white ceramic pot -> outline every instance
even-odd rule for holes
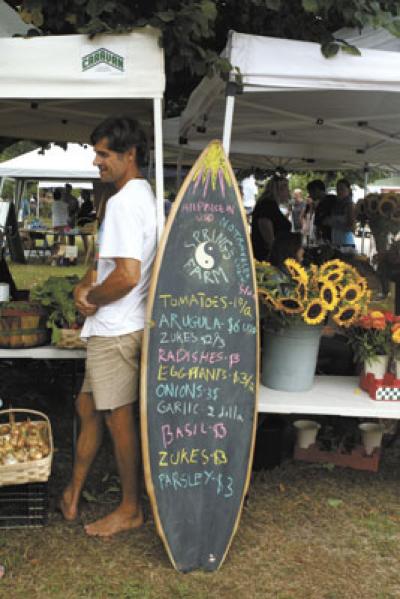
[[[384,427],[382,424],[373,422],[360,423],[358,428],[361,430],[362,440],[365,451],[367,455],[372,455],[375,448],[379,448],[381,445],[384,431]]]
[[[394,370],[394,372],[396,379],[400,379],[400,358],[396,358],[394,361],[395,372]]]
[[[306,449],[315,443],[320,426],[318,422],[310,420],[297,420],[293,424],[297,430],[297,446],[302,449]]]
[[[386,373],[388,365],[389,357],[388,355],[377,355],[365,361],[364,368],[365,374],[372,373],[376,379],[382,379]]]
[[[0,302],[8,302],[9,300],[9,284],[7,283],[0,283]]]

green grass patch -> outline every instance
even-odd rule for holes
[[[18,289],[30,289],[34,286],[42,283],[51,276],[56,276],[63,277],[76,274],[80,277],[85,273],[88,267],[81,264],[74,266],[69,266],[65,267],[61,266],[54,266],[43,264],[28,264],[24,265],[9,263],[9,269]]]

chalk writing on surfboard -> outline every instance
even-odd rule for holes
[[[222,168],[195,171],[173,215],[154,292],[148,359],[148,395],[151,394],[151,406],[147,415],[152,479],[159,513],[169,545],[183,543],[187,535],[200,535],[205,526],[211,529],[210,547],[205,552],[221,560],[243,498],[251,451],[256,385],[257,313],[253,272],[249,256],[249,247],[243,215],[238,204],[237,192],[222,162]],[[220,522],[227,520],[226,505],[231,506],[225,532],[217,531]],[[179,513],[181,525],[171,518],[171,509]],[[201,561],[198,556],[193,558],[193,563]]]

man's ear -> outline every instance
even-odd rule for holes
[[[133,147],[129,149],[129,153],[128,154],[130,161],[132,161],[136,165],[137,153],[136,147],[133,146]]]

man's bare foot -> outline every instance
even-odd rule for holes
[[[64,491],[62,496],[59,502],[59,508],[63,515],[64,519],[71,522],[77,519],[78,513],[78,507],[76,503],[72,499],[72,494],[71,490],[68,486]]]
[[[120,532],[138,528],[143,525],[144,519],[143,513],[141,509],[135,514],[128,513],[120,508],[117,508],[114,512],[84,527],[86,532],[90,536],[110,537]]]

